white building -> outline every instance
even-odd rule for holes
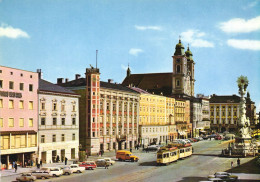
[[[41,158],[43,163],[50,163],[56,161],[56,157],[59,156],[60,161],[63,157],[63,160],[66,156],[68,160],[78,158],[79,136],[79,120],[78,101],[79,95],[73,92],[62,87],[51,83],[41,79],[39,79],[39,96],[38,94],[39,102],[39,129],[38,133],[39,143],[39,151],[38,149],[39,161]]]

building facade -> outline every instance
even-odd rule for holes
[[[34,72],[27,71],[1,66],[0,67],[0,107],[1,147],[1,168],[6,168],[10,169],[14,161],[23,166],[25,161],[31,160],[36,162],[37,144],[37,132],[38,128],[37,119],[37,111],[38,101],[37,97],[38,83],[38,74]]]
[[[239,117],[239,107],[240,97],[236,95],[228,96],[218,96],[214,94],[210,99],[210,110],[211,130],[214,131],[219,132],[223,132],[227,131],[230,132],[234,132],[236,131]]]
[[[39,160],[42,160],[43,163],[48,163],[57,162],[57,156],[59,156],[60,161],[66,157],[68,160],[78,158],[79,140],[79,116],[78,103],[79,95],[71,91],[41,79],[39,81],[39,119],[38,127],[39,125],[38,137],[39,135],[39,145],[38,150]]]
[[[66,83],[59,82],[58,84],[68,88],[81,95],[80,100],[80,110],[79,108],[80,116],[80,142],[82,149],[86,151],[88,155],[92,155],[102,151],[125,149],[133,147],[138,143],[138,130],[139,108],[139,94],[131,89],[118,84],[112,83],[110,79],[109,83],[100,81],[99,69],[93,68],[86,68],[86,78],[81,78],[77,75],[75,80],[69,81]]]

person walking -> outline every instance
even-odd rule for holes
[[[233,161],[231,161],[231,170],[233,167]]]
[[[17,172],[17,163],[16,161],[14,165],[15,173]]]
[[[108,169],[109,165],[109,163],[107,161],[105,164],[105,169]]]
[[[59,155],[57,155],[56,162],[57,162],[61,161],[59,159]]]
[[[65,165],[67,165],[67,161],[68,161],[67,157],[65,157]]]
[[[240,159],[238,157],[237,162],[237,166],[240,166]]]
[[[40,161],[40,167],[42,167],[42,158]]]

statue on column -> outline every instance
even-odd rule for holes
[[[241,95],[240,100],[240,114],[238,126],[240,127],[239,132],[240,137],[243,138],[251,138],[250,132],[250,122],[248,116],[246,119],[246,101],[244,97],[245,93],[246,93],[246,89],[249,83],[247,77],[243,76],[240,76],[237,81],[239,89],[239,94]]]

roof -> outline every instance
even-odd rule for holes
[[[240,97],[236,95],[226,95],[222,96],[214,95],[210,98],[210,103],[239,103],[240,101]]]
[[[136,74],[132,74],[128,77],[126,77],[122,83],[122,85],[127,86],[132,86],[140,88],[144,90],[146,90],[151,93],[153,92],[156,94],[161,94],[162,91],[164,95],[171,95],[172,91],[172,74],[171,72],[169,73],[156,73]]]
[[[150,93],[142,89],[135,87],[131,87],[129,88],[137,92],[146,94],[150,94]]]
[[[79,95],[74,92],[70,90],[65,88],[58,85],[56,85],[45,80],[41,79],[39,79],[39,91],[47,91],[52,92],[63,93],[68,94]]]
[[[124,86],[121,84],[110,83],[106,82],[100,81],[100,87],[103,88],[118,90],[129,92],[135,93],[139,93],[129,88]],[[74,80],[64,83],[58,84],[64,87],[71,87],[69,88],[74,87],[74,88],[77,87],[86,86],[86,79],[84,78],[81,78]]]

